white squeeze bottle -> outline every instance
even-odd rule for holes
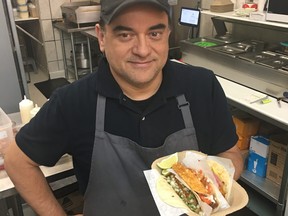
[[[37,114],[40,109],[41,108],[37,106],[39,105],[35,104],[35,106],[30,112],[30,119],[31,119]]]
[[[20,113],[22,122],[24,124],[28,123],[30,120],[30,111],[34,108],[33,103],[34,102],[26,98],[26,96],[24,96],[24,98],[19,104]]]

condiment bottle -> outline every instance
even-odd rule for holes
[[[40,109],[41,108],[37,106],[39,105],[35,104],[35,106],[30,112],[30,119],[32,119],[37,113]]]
[[[25,97],[27,96],[24,96],[24,99],[19,103],[19,107],[22,123],[25,124],[29,122],[30,120],[30,112],[33,108],[34,107],[33,105],[33,101],[30,100]]]

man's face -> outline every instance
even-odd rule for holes
[[[96,31],[98,38],[101,51],[105,53],[107,59],[110,65],[111,72],[121,88],[126,88],[141,89],[146,88],[152,85],[160,85],[162,78],[162,69],[166,62],[168,55],[170,30],[168,20],[168,16],[164,11],[160,11],[156,8],[152,6],[139,4],[135,6],[130,7],[124,10],[107,25],[105,25],[105,29],[102,31],[99,26],[96,27]]]

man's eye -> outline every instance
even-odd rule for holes
[[[120,37],[124,37],[123,38],[130,36],[129,35],[128,33],[122,33],[121,32]]]
[[[129,40],[132,36],[132,34],[128,33],[126,33],[122,32],[124,33],[119,33],[118,36],[120,39],[125,40]]]
[[[160,38],[162,34],[159,32],[151,32],[150,34],[151,38],[158,39]]]

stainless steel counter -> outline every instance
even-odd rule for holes
[[[89,30],[82,31],[81,33],[87,37],[92,39],[93,40],[97,40],[95,29],[94,27],[93,29]]]
[[[180,43],[183,54],[182,58],[184,62],[192,65],[201,66],[210,69],[217,75],[233,81],[240,84],[264,93],[277,98],[282,96],[283,92],[287,91],[288,85],[288,74],[272,68],[267,67],[227,55],[216,52],[214,52],[208,48],[204,48],[199,46],[194,45],[187,40]]]
[[[86,26],[86,28],[83,24],[83,26],[79,28],[75,25],[74,25],[71,23],[60,22],[56,22],[52,25],[56,28],[67,33],[68,33],[80,32],[90,30],[96,28],[93,26]]]

